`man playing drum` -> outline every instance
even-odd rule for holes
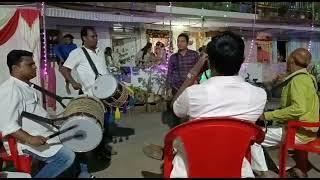
[[[86,56],[85,51],[86,51],[92,60],[93,63],[96,68],[97,72],[101,75],[111,74],[110,73],[107,68],[104,56],[104,52],[97,48],[97,44],[98,40],[96,30],[92,27],[83,27],[81,30],[81,38],[83,42],[83,46],[76,49],[72,51],[67,59],[63,65],[61,71],[66,80],[70,83],[75,90],[79,90],[79,94],[84,94],[88,95],[93,96],[93,88],[92,88],[95,83],[96,78],[96,74],[92,68]],[[84,155],[80,155],[79,159],[81,163],[81,170],[80,177],[91,177],[87,171],[86,158]],[[75,81],[71,74],[71,70],[76,70],[79,77],[79,82]]]
[[[4,140],[4,144],[7,150],[8,146],[6,138],[9,134],[18,140],[17,147],[20,154],[27,154],[38,160],[46,162],[44,166],[34,177],[37,178],[55,178],[72,165],[76,154],[62,145],[58,137],[50,139],[46,138],[53,133],[53,127],[48,124],[42,123],[38,123],[27,118],[20,116],[23,111],[44,117],[48,116],[46,110],[42,107],[35,91],[32,87],[30,80],[36,77],[36,70],[37,68],[33,59],[33,54],[30,52],[22,50],[12,50],[7,56],[7,63],[11,77],[3,83],[0,88],[0,107],[2,111],[0,121],[0,131]]]

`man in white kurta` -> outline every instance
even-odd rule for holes
[[[17,136],[17,133],[21,133],[25,135],[16,137],[18,141],[17,146],[19,154],[29,154],[34,158],[46,162],[46,165],[33,177],[41,177],[52,178],[57,176],[69,167],[73,163],[75,155],[72,151],[62,146],[58,137],[53,138],[48,140],[45,138],[54,133],[57,129],[48,124],[32,120],[21,116],[21,112],[25,111],[43,117],[47,117],[48,115],[41,105],[36,92],[29,80],[35,77],[36,73],[36,69],[31,52],[20,50],[13,50],[8,55],[8,64],[11,74],[10,78],[0,85],[0,110],[2,111],[0,121],[0,131],[4,140],[4,145],[9,154],[10,153],[6,139],[7,135]],[[44,140],[43,145],[39,144],[40,140]]]
[[[215,76],[200,84],[189,87],[180,95],[174,103],[173,108],[174,111],[177,116],[182,118],[188,116],[192,119],[202,117],[214,117],[229,116],[250,121],[253,123],[257,120],[262,113],[266,102],[266,93],[263,89],[253,86],[245,81],[241,76]],[[185,164],[178,152],[173,161],[173,169],[171,173],[171,177],[187,177],[187,173]],[[248,161],[244,160],[242,171],[242,177],[254,177]]]
[[[217,75],[198,85],[191,85],[194,83],[194,79],[199,73],[200,68],[196,66],[189,71],[187,80],[183,84],[174,98],[173,110],[177,117],[184,118],[188,117],[191,119],[205,117],[232,117],[246,120],[254,124],[263,112],[267,97],[265,92],[262,88],[256,87],[244,81],[242,77],[238,75],[242,63],[244,59],[244,43],[241,37],[230,32],[224,32],[213,39],[207,46],[207,50],[210,69],[217,74]],[[171,177],[182,178],[188,177],[183,150],[175,143],[175,148],[177,152],[173,160],[173,168],[170,175]],[[241,174],[242,177],[254,177],[249,162],[244,158]],[[203,61],[202,56],[199,61],[199,62]],[[211,163],[215,163],[213,159]]]

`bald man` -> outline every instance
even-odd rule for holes
[[[262,120],[271,120],[276,121],[277,127],[268,128],[266,134],[264,142],[260,145],[256,144],[253,145],[251,150],[252,154],[252,169],[260,175],[264,176],[268,170],[261,145],[267,147],[275,146],[281,143],[283,129],[282,128],[283,124],[290,120],[294,120],[306,122],[319,122],[319,102],[317,94],[317,84],[314,76],[308,73],[306,67],[311,63],[311,56],[310,52],[302,48],[298,48],[289,55],[287,63],[287,71],[289,75],[284,79],[283,83],[285,83],[283,91],[282,91],[280,104],[281,108],[277,110],[266,112],[259,118]],[[295,139],[296,143],[306,143],[316,138],[318,128],[302,128],[297,130],[296,138]],[[293,168],[289,171],[299,176],[306,176],[306,173],[296,168]]]

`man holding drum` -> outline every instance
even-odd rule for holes
[[[12,50],[7,56],[7,63],[11,77],[3,83],[0,88],[0,107],[2,111],[0,121],[0,131],[4,140],[4,145],[8,150],[8,144],[6,140],[6,136],[10,135],[14,137],[18,140],[17,147],[20,154],[28,154],[37,159],[46,163],[34,177],[37,178],[55,178],[69,167],[71,166],[74,160],[75,156],[74,152],[61,145],[59,138],[57,137],[50,139],[46,138],[53,133],[53,127],[48,124],[33,121],[20,115],[23,111],[44,117],[49,116],[45,109],[40,105],[39,100],[35,91],[32,87],[30,80],[36,77],[36,70],[37,68],[33,59],[33,54],[30,52],[22,50]]]
[[[96,31],[94,27],[86,26],[81,29],[81,38],[83,42],[83,46],[76,49],[72,51],[67,59],[63,65],[61,71],[66,80],[70,83],[75,90],[79,90],[79,94],[85,94],[90,96],[94,96],[93,91],[93,87],[97,78],[97,74],[102,75],[106,75],[110,74],[111,75],[107,68],[104,56],[104,52],[100,50],[97,46],[98,40]],[[85,154],[79,154],[79,159],[81,162],[80,167],[81,165],[81,172],[79,177],[93,177],[87,171],[87,159]],[[78,82],[72,77],[71,72],[72,70],[76,70],[79,77],[79,81]],[[104,90],[109,91],[108,88]],[[103,150],[99,151],[102,153]],[[91,59],[89,62],[89,57]],[[95,70],[93,69],[95,66]],[[99,147],[101,147],[101,143]]]
[[[76,90],[80,90],[79,94],[85,94],[93,96],[92,90],[91,88],[95,82],[96,76],[95,72],[92,69],[82,49],[82,47],[87,51],[93,62],[99,74],[104,75],[109,73],[107,69],[106,63],[104,57],[104,52],[97,48],[98,39],[96,31],[93,27],[83,27],[81,30],[81,38],[83,42],[83,46],[79,47],[71,52],[69,56],[63,65],[61,72],[65,78],[72,86]],[[71,74],[71,70],[76,70],[79,76],[79,82],[75,81]]]

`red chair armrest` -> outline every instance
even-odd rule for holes
[[[287,125],[289,125],[287,126],[291,128],[304,127],[320,127],[320,122],[313,123],[309,122],[303,122],[295,120],[290,120]]]

